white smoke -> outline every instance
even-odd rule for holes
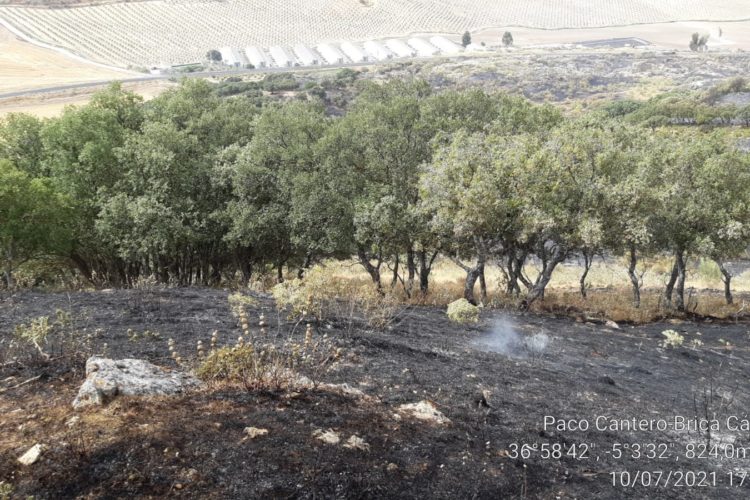
[[[535,358],[541,356],[547,348],[550,342],[549,336],[544,333],[538,333],[531,335],[524,335],[518,332],[518,329],[513,320],[507,317],[501,317],[493,321],[490,332],[474,341],[475,346],[490,352],[495,352],[509,357],[518,358],[525,358],[530,357]]]

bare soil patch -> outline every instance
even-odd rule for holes
[[[0,93],[2,93],[74,83],[124,78],[133,73],[122,71],[109,70],[75,60],[55,51],[39,47],[29,43],[20,41],[4,28],[0,26]]]

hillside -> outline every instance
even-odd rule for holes
[[[232,0],[213,2],[183,0],[171,2],[118,3],[79,8],[74,11],[66,9],[39,9],[31,7],[0,7],[0,20],[34,40],[67,49],[92,60],[123,66],[167,65],[202,60],[207,50],[224,46],[238,47],[304,44],[313,45],[327,41],[360,41],[418,33],[459,33],[491,27],[521,26],[548,30],[576,29],[685,21],[736,21],[750,18],[750,4],[741,0],[727,0],[718,5],[702,0],[664,0],[659,2],[646,0],[609,0],[593,3],[588,0],[561,1],[534,0],[521,2],[517,0],[491,1],[446,0],[439,3],[421,0],[406,3],[396,0],[379,0],[371,4],[348,0],[327,1],[323,0],[278,2],[262,6],[253,0]]]
[[[670,421],[678,416],[711,414],[722,424],[746,410],[749,396],[739,383],[750,375],[746,324],[658,324],[619,330],[545,317],[505,315],[490,310],[478,325],[456,326],[439,309],[419,307],[408,310],[388,330],[373,330],[344,316],[315,326],[315,337],[327,333],[344,352],[325,380],[336,385],[294,392],[248,391],[238,386],[212,385],[176,399],[119,398],[106,407],[75,411],[70,404],[84,375],[74,370],[60,374],[55,364],[45,367],[46,376],[15,388],[34,373],[11,364],[2,371],[0,407],[0,467],[14,495],[42,498],[374,498],[663,499],[746,498],[750,490],[741,470],[746,470],[747,432],[703,433],[696,430],[599,430],[604,415],[616,423],[634,418]],[[56,294],[27,292],[0,299],[0,306],[8,313],[0,318],[0,338],[11,334],[14,323],[62,308],[95,333],[94,352],[105,350],[115,358],[136,357],[171,366],[166,338],[174,337],[179,352],[187,356],[212,328],[219,331],[219,347],[242,333],[229,310],[226,293],[215,289],[172,289]],[[294,323],[277,316],[273,302],[263,295],[247,312],[253,322],[264,312],[276,343],[295,336]],[[404,414],[400,407],[425,400],[448,419],[441,423]],[[545,415],[591,423],[586,431],[545,427]],[[507,349],[506,338],[546,338],[548,343],[538,349]],[[15,460],[36,442],[45,449],[40,462],[26,467]],[[684,347],[663,348],[661,331],[675,328],[687,339]],[[714,456],[695,456],[708,442],[722,449]],[[326,443],[318,437],[320,428],[341,441]],[[562,457],[543,457],[546,447],[563,450]],[[267,434],[250,438],[248,428],[266,430]],[[135,337],[146,328],[162,336]],[[352,435],[362,440],[357,448],[347,444]],[[703,339],[700,348],[686,345],[694,339]],[[635,471],[647,471],[648,479],[638,480]],[[647,456],[652,444],[658,456]]]

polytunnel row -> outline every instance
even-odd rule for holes
[[[298,44],[292,47],[272,46],[267,48],[250,46],[240,49],[233,47],[223,47],[219,49],[224,64],[237,67],[246,67],[250,65],[256,68],[328,65],[336,65],[350,63],[360,63],[410,57],[429,57],[439,55],[454,55],[462,52],[464,48],[442,36],[433,36],[428,39],[412,37],[405,40],[393,39],[382,41],[369,40],[363,43],[344,42],[338,43],[322,43],[314,47]]]

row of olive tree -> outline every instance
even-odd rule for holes
[[[587,271],[594,255],[606,252],[627,256],[636,306],[640,300],[639,258],[667,252],[674,257],[674,270],[665,295],[682,309],[687,256],[702,255],[715,259],[722,269],[729,301],[731,276],[722,264],[746,248],[750,234],[750,181],[747,156],[735,151],[721,135],[690,131],[652,130],[599,113],[568,120],[550,106],[535,106],[520,98],[474,90],[434,92],[424,80],[398,81],[360,84],[358,95],[344,116],[333,118],[317,100],[261,101],[241,96],[221,99],[207,82],[189,81],[147,103],[116,85],[99,94],[86,106],[66,110],[61,117],[42,121],[23,115],[12,115],[0,125],[0,175],[5,185],[0,188],[0,239],[6,284],[12,284],[12,272],[23,260],[51,255],[63,258],[90,282],[129,286],[144,275],[177,284],[216,284],[239,275],[248,280],[260,270],[274,269],[282,280],[285,268],[299,273],[323,258],[356,258],[378,288],[401,286],[407,294],[428,292],[430,272],[438,254],[446,255],[466,271],[465,297],[473,302],[475,282],[486,296],[484,269],[488,262],[498,263],[504,271],[508,293],[519,296],[524,306],[542,297],[557,265],[575,255],[583,256]],[[530,258],[541,263],[541,272],[533,278],[524,273]],[[580,286],[585,294],[585,271]]]

